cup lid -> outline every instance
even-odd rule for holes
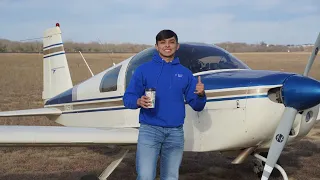
[[[155,91],[157,89],[153,88],[146,88],[145,91]]]

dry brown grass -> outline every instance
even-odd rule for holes
[[[79,179],[81,176],[89,173],[98,174],[107,166],[120,149],[116,148],[72,147],[15,148],[0,148],[0,160],[2,164],[0,167],[0,179],[13,180],[32,180],[54,180],[59,179],[68,180]],[[43,105],[41,98],[42,88],[42,55],[34,54],[0,54],[0,111],[21,109],[38,108]],[[245,180],[248,179],[258,179],[253,173],[249,162],[236,166],[230,164],[233,159],[214,152],[206,153],[185,153],[181,169],[181,179],[187,180],[200,179],[214,179],[218,180],[233,179]],[[318,170],[320,167],[320,152],[319,148],[320,142],[318,140],[320,129],[318,124],[315,129],[310,133],[308,137],[296,144],[286,148],[281,158],[282,163],[288,174],[296,180],[315,179],[320,178],[320,173]],[[254,69],[264,69],[302,73],[306,64],[309,54],[307,53],[236,53],[235,56],[241,59]],[[83,54],[95,74],[111,66],[113,61],[117,63],[133,54]],[[87,68],[79,54],[67,54],[71,71],[71,75],[75,85],[91,76]],[[135,179],[135,164],[134,159],[135,154],[132,150],[112,175],[109,179]],[[0,118],[0,124],[15,125],[57,125],[45,118],[37,117],[25,117],[23,118]],[[316,79],[320,79],[320,62],[318,57],[311,71],[310,75]]]

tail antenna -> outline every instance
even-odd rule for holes
[[[116,65],[113,59],[110,55],[109,52],[107,52],[107,49],[109,48],[103,48],[103,45],[100,39],[98,37],[98,41],[99,43],[102,47],[102,49],[105,49],[110,59],[112,60],[113,66],[115,66]],[[112,53],[113,55],[113,52]]]
[[[79,52],[84,61],[90,72],[93,77],[94,75],[91,69],[85,59],[80,50]]]

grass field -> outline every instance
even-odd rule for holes
[[[77,179],[86,174],[100,174],[119,150],[117,147],[100,148],[96,147],[23,147],[14,147],[10,148],[0,148],[0,180],[57,180],[72,180]],[[43,103],[41,98],[42,90],[42,54],[0,54],[0,111],[36,108],[42,107]],[[181,179],[185,180],[202,179],[213,179],[218,180],[235,179],[239,180],[258,179],[253,173],[251,164],[247,162],[241,165],[231,165],[230,163],[233,159],[221,155],[215,152],[210,152],[206,153],[185,153],[181,168]],[[318,140],[320,127],[318,124],[309,135],[298,143],[287,147],[283,153],[280,159],[289,176],[296,180],[312,180],[319,179],[320,175],[320,140]],[[235,56],[242,60],[253,69],[262,69],[302,73],[309,57],[309,53],[236,53]],[[111,66],[113,62],[118,63],[133,54],[84,54],[84,55],[94,74],[98,73]],[[91,75],[79,54],[67,54],[72,78],[74,84],[76,84],[92,76]],[[131,151],[109,179],[135,179],[135,153]],[[58,125],[42,117],[20,117],[18,118],[0,118],[0,125]],[[318,57],[313,66],[309,76],[320,80],[320,58]]]

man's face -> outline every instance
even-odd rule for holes
[[[172,58],[177,50],[179,49],[179,45],[174,37],[170,37],[172,38],[165,39],[157,42],[156,47],[156,48],[160,54],[162,56],[166,58]]]

